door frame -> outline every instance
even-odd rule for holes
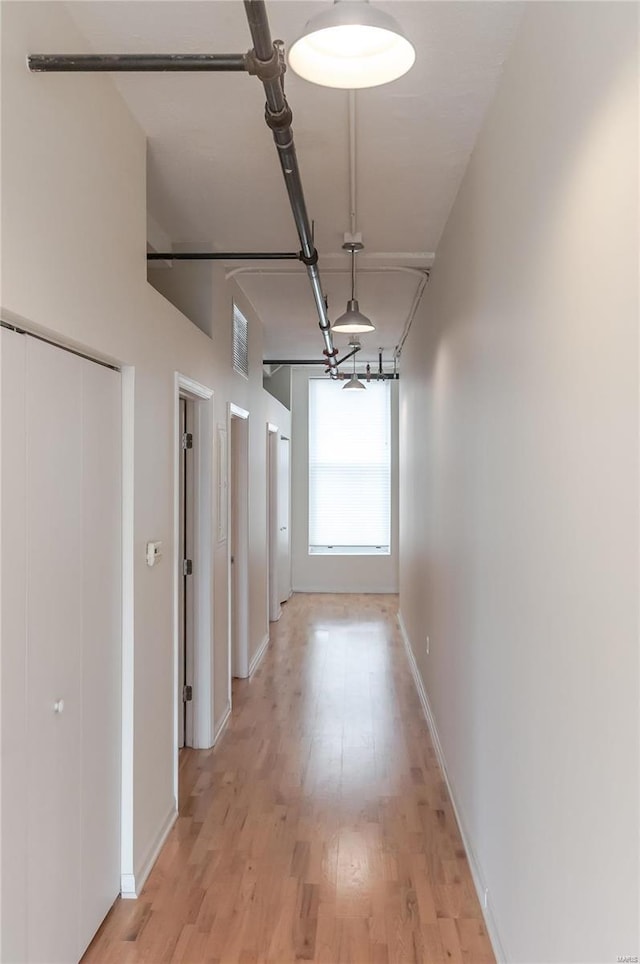
[[[121,776],[121,898],[137,898],[136,871],[134,856],[134,733],[135,633],[134,620],[135,613],[134,598],[135,542],[134,514],[135,502],[134,478],[135,474],[135,366],[127,365],[121,368],[122,380],[122,696],[121,711],[122,715]]]
[[[287,539],[288,574],[286,579],[287,591],[286,599],[281,599],[280,586],[280,558],[278,552],[278,595],[280,605],[288,600],[293,593],[292,566],[292,541],[291,526],[292,522],[291,499],[292,457],[291,435],[278,434],[278,441],[278,531],[280,531],[281,516],[280,511],[280,488],[282,481],[280,463],[281,444],[286,442],[288,446],[287,462],[288,466],[288,476],[286,484],[288,512],[286,521]]]
[[[174,673],[173,680],[174,708],[174,796],[178,807],[178,745],[179,609],[179,583],[182,559],[179,541],[180,525],[180,497],[179,482],[181,445],[180,430],[180,396],[192,402],[194,450],[193,467],[193,572],[192,595],[193,617],[193,674],[192,743],[194,748],[210,748],[213,744],[213,601],[211,589],[213,582],[213,492],[214,394],[213,390],[176,371],[174,389],[174,521],[173,544],[173,596]]]
[[[267,427],[267,543],[267,623],[279,620],[281,611],[278,588],[278,457],[279,427],[268,422]]]
[[[228,538],[227,544],[228,628],[229,695],[229,706],[232,701],[232,677],[247,678],[249,674],[249,448],[250,412],[229,401],[227,430],[228,446],[228,467],[231,482],[234,483],[233,475],[234,465],[238,468],[241,496],[236,504],[239,510],[237,530],[237,546],[234,539],[234,522],[231,510],[232,484],[227,485]],[[238,607],[241,616],[237,629],[238,651],[234,654],[234,622],[231,560],[232,548],[234,552],[234,562],[239,603]],[[236,451],[237,442],[232,431],[233,419],[245,423],[241,439],[240,451]]]
[[[178,573],[179,597],[179,609],[178,616],[179,638],[177,699],[178,707],[179,748],[194,746],[194,701],[184,702],[182,696],[182,686],[193,683],[194,673],[194,597],[192,576],[185,574],[180,578],[180,567]],[[180,468],[179,477],[180,521],[178,547],[179,558],[194,560],[194,470],[193,457],[197,452],[197,445],[189,450],[180,444],[185,434],[190,433],[193,438],[194,418],[194,401],[181,390],[179,397],[180,420],[178,433]]]

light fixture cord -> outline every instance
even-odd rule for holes
[[[355,300],[355,282],[356,278],[355,265],[355,256],[356,252],[353,248],[351,252],[352,258],[351,285],[351,300]]]

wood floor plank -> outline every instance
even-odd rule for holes
[[[117,901],[86,954],[88,964],[130,964],[174,962],[197,964],[288,964],[307,961],[319,964],[428,964],[445,961],[484,964],[494,961],[452,808],[411,677],[396,624],[396,596],[298,595],[285,604],[280,622],[271,625],[271,644],[254,678],[233,683],[233,713],[222,740],[213,751],[183,750],[180,757],[180,815],[138,901]]]

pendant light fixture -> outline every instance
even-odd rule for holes
[[[288,58],[290,67],[304,79],[320,85],[337,88],[352,89],[372,87],[388,83],[404,75],[412,66],[415,60],[415,51],[393,16],[370,5],[369,0],[335,0],[332,8],[317,15],[308,21],[302,35],[290,48]]]
[[[366,387],[358,378],[356,372],[356,358],[357,352],[354,352],[353,357],[353,374],[347,383],[343,386],[343,390],[350,389],[366,389]],[[359,338],[357,336],[353,336],[349,341],[349,347],[358,349],[361,347]]]
[[[343,244],[342,248],[351,252],[351,298],[347,304],[347,310],[335,320],[332,326],[333,331],[345,333],[361,333],[374,331],[375,327],[369,318],[359,311],[359,303],[355,296],[356,277],[355,258],[356,252],[363,249],[363,243],[350,241]]]

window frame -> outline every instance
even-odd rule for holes
[[[383,385],[386,392],[386,435],[387,457],[385,468],[388,482],[386,513],[387,541],[379,545],[365,545],[353,543],[336,543],[324,545],[311,543],[312,509],[311,459],[312,455],[312,415],[315,402],[312,398],[313,382],[327,382],[322,376],[310,376],[307,382],[307,507],[306,552],[308,557],[318,558],[336,556],[345,558],[372,557],[389,558],[393,553],[393,533],[394,519],[393,498],[394,472],[393,398],[391,380],[376,381],[369,384]]]

